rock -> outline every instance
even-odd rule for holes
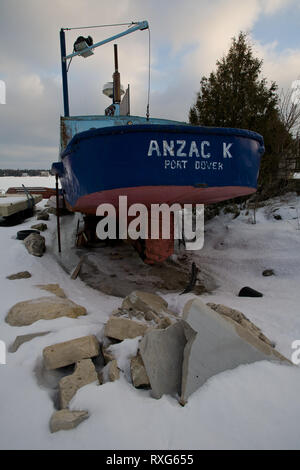
[[[62,410],[54,412],[51,418],[50,423],[50,429],[52,433],[62,430],[68,430],[73,429],[79,425],[83,421],[89,417],[88,411],[71,411],[67,409],[66,410]]]
[[[47,224],[43,223],[38,223],[40,224],[36,224],[30,227],[33,229],[35,229],[43,232],[43,231],[47,230],[48,226],[47,228]]]
[[[165,329],[172,325],[172,322],[169,317],[166,317],[162,319],[158,324],[156,328],[159,329]]]
[[[76,318],[87,313],[85,308],[75,303],[68,299],[62,299],[55,297],[41,297],[41,298],[20,302],[14,305],[9,311],[6,317],[5,321],[12,326],[27,326],[39,320],[50,320],[64,316],[72,318]]]
[[[100,384],[104,384],[108,382],[113,382],[119,379],[120,375],[120,371],[118,367],[117,360],[112,360],[103,368],[99,375],[99,382]]]
[[[50,214],[56,215],[56,207],[51,207],[47,208],[47,213]],[[60,214],[61,216],[63,211],[61,209]]]
[[[151,387],[150,386],[150,382],[143,362],[142,358],[139,353],[137,356],[131,359],[130,368],[131,372],[131,376],[134,387],[139,388]]]
[[[102,356],[103,356],[105,365],[109,363],[109,362],[114,360],[115,358],[113,354],[109,349],[109,347],[104,347],[102,344],[101,348]]]
[[[116,339],[121,341],[127,338],[131,339],[139,336],[143,336],[149,327],[147,324],[128,319],[126,318],[111,316],[105,326],[104,333],[107,337]]]
[[[282,220],[282,216],[279,214],[277,214],[273,216],[275,220]]]
[[[46,285],[36,285],[39,289],[47,291],[52,293],[58,297],[63,298],[67,298],[67,297],[63,289],[61,288],[60,288],[59,284],[48,284]]]
[[[262,275],[266,277],[269,276],[275,275],[274,270],[272,269],[267,269],[263,271],[262,274]]]
[[[27,271],[21,271],[23,272],[18,272],[18,273],[7,276],[7,279],[11,280],[24,279],[32,277],[31,273]]]
[[[13,353],[17,351],[20,346],[24,343],[30,341],[36,337],[47,335],[51,331],[48,331],[44,332],[40,332],[29,334],[17,336],[13,344],[10,346],[9,351],[9,352]]]
[[[268,344],[272,347],[274,347],[274,343],[265,336],[258,327],[247,318],[243,313],[239,311],[225,306],[221,304],[207,303],[207,305],[215,311],[222,315],[224,315],[230,318],[234,321],[238,323],[242,326],[248,329],[256,336],[261,340]]]
[[[243,297],[263,297],[263,294],[258,291],[255,290],[249,287],[243,287],[240,291],[238,295],[238,296]]]
[[[164,299],[159,296],[155,294],[140,291],[136,290],[129,295],[125,298],[122,304],[122,308],[129,309],[134,309],[134,310],[146,313],[149,312],[153,312],[159,316],[167,311],[168,304]]]
[[[46,210],[41,212],[37,215],[37,220],[39,220],[48,221],[49,219],[49,214]]]
[[[152,390],[151,394],[155,398],[161,398],[162,395],[168,393],[173,394],[180,394],[181,390],[183,355],[187,341],[184,333],[183,322],[179,321],[164,330],[153,330],[146,333],[140,344],[140,352]]]
[[[267,344],[261,340],[250,331],[228,317],[219,314],[210,308],[198,299],[194,299],[185,310],[183,316],[184,331],[187,342],[184,352],[184,357],[182,369],[182,387],[180,403],[184,405],[190,395],[202,385],[211,377],[221,372],[232,369],[242,364],[249,364],[257,361],[266,360],[277,360],[290,362]]]
[[[76,362],[74,373],[62,378],[59,383],[59,387],[60,405],[62,409],[67,408],[71,400],[76,393],[78,389],[90,383],[97,381],[98,379],[97,373],[94,365],[91,359],[84,359]]]
[[[97,338],[92,335],[78,338],[46,347],[43,351],[43,355],[45,367],[49,370],[51,370],[73,364],[83,359],[88,359],[99,355],[99,344]]]
[[[29,253],[35,256],[39,257],[43,256],[44,253],[46,249],[45,242],[45,238],[37,233],[33,233],[24,239],[24,242],[25,246]]]

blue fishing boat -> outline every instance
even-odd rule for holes
[[[98,206],[103,203],[112,203],[118,210],[119,196],[127,196],[129,205],[135,203],[142,203],[148,207],[152,204],[172,203],[186,204],[213,203],[240,196],[249,195],[256,191],[260,162],[264,149],[263,137],[249,130],[192,126],[181,122],[151,118],[148,112],[146,118],[130,115],[129,87],[125,94],[120,84],[120,75],[118,71],[117,48],[115,44],[115,71],[113,75],[113,82],[105,85],[103,92],[114,100],[102,116],[70,116],[69,111],[67,73],[67,61],[78,55],[86,57],[92,54],[94,48],[132,32],[149,28],[146,21],[132,24],[126,31],[99,43],[93,44],[91,37],[85,38],[80,36],[74,45],[74,52],[66,56],[64,30],[61,30],[61,47],[64,105],[65,114],[61,119],[61,160],[52,165],[52,171],[59,177],[66,203],[69,209],[94,217]],[[166,258],[170,253],[171,248],[166,251],[164,247]],[[153,241],[146,241],[149,247]],[[121,101],[121,93],[125,95]]]

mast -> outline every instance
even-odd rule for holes
[[[69,112],[69,103],[68,88],[67,69],[67,65],[65,60],[66,52],[65,33],[63,27],[60,31],[60,38],[61,58],[62,78],[63,92],[64,112],[64,116],[67,117],[70,115]]]

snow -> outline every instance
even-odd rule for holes
[[[7,191],[11,187],[21,187],[23,183],[25,187],[35,186],[42,187],[46,187],[55,188],[55,176],[43,177],[33,177],[29,176],[25,177],[15,177],[11,176],[9,177],[0,177],[0,191]]]
[[[49,432],[49,421],[54,409],[55,387],[61,372],[45,372],[42,362],[42,349],[49,345],[93,333],[101,340],[103,336],[103,326],[114,309],[120,307],[122,299],[105,295],[86,286],[80,279],[72,280],[60,265],[52,250],[56,219],[52,214],[45,233],[47,251],[41,259],[29,255],[22,242],[16,239],[16,231],[29,228],[35,221],[34,217],[15,227],[0,227],[1,259],[1,283],[0,340],[5,341],[8,349],[18,335],[46,331],[51,332],[21,345],[16,353],[7,353],[7,365],[0,365],[0,449],[299,449],[300,413],[300,367],[261,362],[236,368],[213,377],[199,390],[191,396],[185,408],[180,406],[175,397],[165,396],[158,400],[151,398],[149,390],[135,390],[129,382],[129,358],[137,351],[138,339],[128,340],[111,347],[116,354],[121,372],[120,380],[100,386],[91,384],[80,389],[71,402],[71,409],[88,409],[90,418],[71,431]],[[252,224],[254,211],[244,211],[234,220],[232,214],[221,214],[206,224],[204,248],[194,256],[203,276],[214,280],[216,287],[213,292],[200,296],[206,302],[221,303],[241,311],[262,329],[263,333],[276,343],[276,348],[289,359],[292,354],[292,342],[300,339],[300,232],[299,228],[300,198],[293,193],[284,197],[271,199],[267,205],[256,210],[256,224]],[[27,327],[13,327],[4,322],[7,312],[17,302],[53,294],[40,291],[35,284],[59,283],[71,300],[86,307],[88,315],[76,319],[60,318],[49,321],[41,320]],[[53,180],[49,178],[0,178],[0,189],[20,185],[53,187]],[[172,293],[164,296],[170,308],[180,313],[187,300],[193,297],[192,293],[180,296]],[[263,298],[244,298],[236,296],[240,289],[247,285],[264,293]],[[5,276],[24,270],[31,271],[32,278],[13,281],[7,280]],[[276,276],[262,277],[263,269],[273,269]],[[281,215],[281,220],[274,220],[275,213]]]

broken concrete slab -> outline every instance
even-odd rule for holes
[[[63,410],[68,407],[69,403],[75,394],[76,394],[77,390],[88,384],[92,383],[98,380],[98,376],[94,365],[91,359],[84,359],[76,362],[74,373],[62,378],[59,383],[59,391],[60,405]]]
[[[120,375],[120,371],[118,367],[117,360],[113,359],[115,360],[110,361],[102,370],[99,374],[99,382],[100,384],[104,384],[108,382],[113,382],[119,379]]]
[[[100,348],[99,343],[96,337],[92,335],[78,338],[46,347],[43,351],[43,355],[45,367],[49,370],[51,370],[73,364],[83,359],[87,359],[98,356]]]
[[[68,430],[73,429],[79,425],[83,421],[89,417],[88,411],[71,411],[67,409],[54,412],[51,418],[50,423],[50,429],[51,433],[57,432],[61,430]]]
[[[140,352],[150,383],[152,391],[152,396],[159,399],[164,394],[180,394],[181,390],[183,354],[187,341],[185,335],[182,321],[179,321],[163,330],[153,330],[146,333],[140,344]]]
[[[207,303],[207,305],[218,313],[226,316],[230,318],[234,321],[238,323],[242,326],[248,329],[261,340],[268,344],[272,347],[274,347],[274,342],[272,341],[263,334],[262,331],[241,312],[221,304]]]
[[[194,299],[191,303],[190,301],[184,310],[183,319],[184,331],[187,341],[184,353],[184,357],[182,369],[182,389],[180,403],[185,404],[189,396],[208,380],[211,377],[221,372],[232,369],[242,364],[249,364],[257,361],[266,360],[272,360],[289,361],[267,344],[261,340],[248,329],[242,326],[228,317],[219,314],[210,308],[198,299]]]
[[[122,341],[123,340],[128,338],[130,339],[134,338],[138,336],[143,336],[149,327],[147,324],[140,322],[121,317],[111,316],[105,326],[104,332],[105,336]]]
[[[47,332],[40,332],[29,334],[17,336],[12,345],[10,346],[9,351],[9,352],[14,353],[18,350],[20,346],[26,342],[28,342],[37,337],[46,335],[50,333],[50,331],[45,331]]]
[[[150,382],[143,362],[142,358],[140,354],[136,354],[138,355],[134,357],[131,360],[130,367],[132,382],[135,388],[146,388],[150,387]]]
[[[20,302],[14,305],[9,311],[5,319],[6,322],[13,326],[27,326],[39,320],[51,320],[60,317],[67,316],[65,317],[76,318],[82,315],[86,315],[87,313],[85,308],[75,303],[70,300],[56,297],[41,297],[41,298]]]

